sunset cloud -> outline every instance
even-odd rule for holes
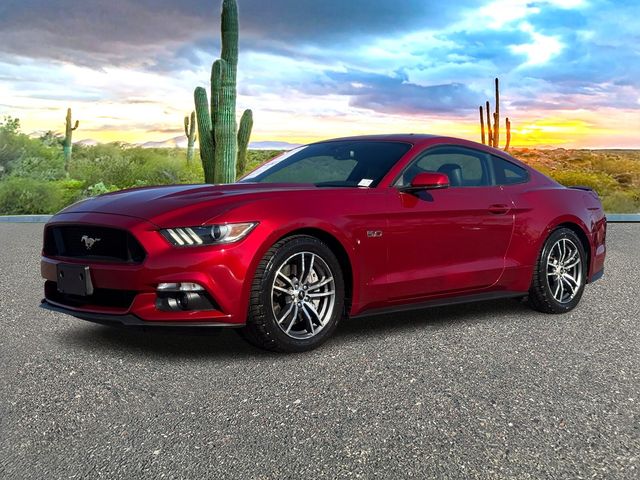
[[[503,110],[510,115],[515,129],[514,142],[593,146],[640,145],[640,55],[638,48],[640,25],[640,4],[635,0],[504,0],[445,2],[366,0],[341,1],[238,0],[241,18],[241,54],[239,76],[239,108],[252,107],[256,116],[254,139],[303,141],[348,133],[414,129],[477,138],[477,106],[492,95],[492,79],[499,75],[503,86]],[[58,0],[5,0],[0,6],[0,115],[20,116],[26,130],[55,129],[66,106],[73,106],[88,136],[101,140],[126,139],[130,141],[158,140],[178,130],[184,114],[192,109],[194,86],[207,86],[211,61],[219,55],[219,0]],[[607,126],[612,116],[626,119],[614,133]],[[567,126],[554,130],[547,122]]]

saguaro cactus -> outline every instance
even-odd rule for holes
[[[488,145],[493,145],[493,134],[491,124],[490,103],[489,101],[486,101],[486,115],[488,131]]]
[[[253,115],[251,110],[245,110],[241,118],[238,133],[238,150],[236,170],[236,176],[238,177],[243,174],[247,164],[247,155],[249,139],[253,125]]]
[[[495,111],[493,115],[494,119],[493,140],[493,146],[499,149],[500,131],[500,108],[499,85],[499,79],[495,77]]]
[[[485,139],[486,141],[485,132],[484,120],[483,111],[483,107],[479,105],[479,113],[481,129],[481,138],[482,144],[486,144]]]
[[[495,110],[493,114],[490,113],[490,105],[489,101],[486,101],[486,116],[487,134],[485,137],[485,125],[482,105],[479,108],[480,114],[481,140],[483,144],[487,144],[492,147],[499,148],[500,138],[500,103],[499,80],[497,77],[495,80]],[[508,150],[511,140],[511,123],[508,117],[506,120],[506,144],[504,150]]]
[[[190,117],[185,115],[184,121],[184,125],[185,133],[188,142],[187,147],[187,163],[190,164],[193,158],[194,152],[194,146],[196,138],[196,123],[195,112],[192,112]]]
[[[221,58],[213,62],[211,74],[211,99],[209,104],[206,90],[198,86],[194,92],[194,98],[197,117],[200,148],[200,154],[207,183],[229,183],[235,180],[237,171],[246,160],[246,153],[253,123],[251,110],[246,110],[242,116],[239,130],[236,126],[236,111],[238,47],[238,12],[236,0],[222,0],[221,37],[222,41]]]
[[[79,126],[79,121],[76,121],[74,126],[72,128],[72,113],[71,108],[68,108],[66,118],[66,122],[65,135],[63,143],[63,151],[65,163],[65,167],[67,166],[71,158],[72,154],[72,132],[76,130]]]

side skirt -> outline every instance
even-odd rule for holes
[[[523,298],[527,296],[527,292],[502,291],[491,292],[463,295],[455,297],[443,298],[439,298],[422,302],[405,304],[388,307],[366,310],[350,318],[361,318],[379,315],[425,309],[435,307],[462,304],[499,299],[516,298],[521,297]]]

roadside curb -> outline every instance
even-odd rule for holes
[[[0,215],[0,223],[46,223],[53,215]]]
[[[607,223],[635,223],[640,222],[640,214],[608,214],[607,217]]]

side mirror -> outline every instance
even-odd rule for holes
[[[449,186],[449,179],[446,174],[437,172],[424,172],[416,175],[411,182],[409,186],[402,187],[400,190],[404,192],[415,192],[423,190],[439,189],[448,188]]]

